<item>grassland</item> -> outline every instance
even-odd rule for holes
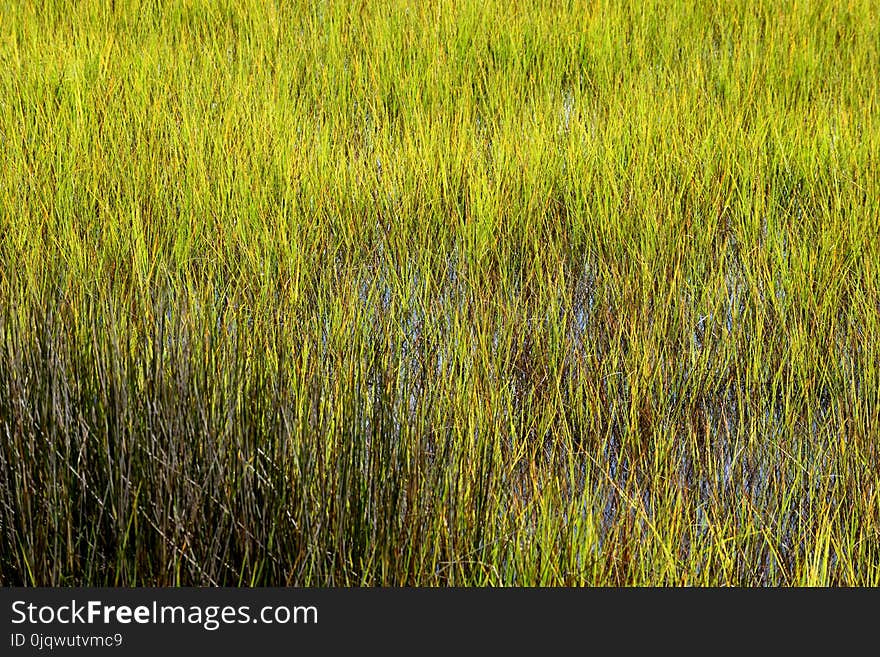
[[[3,2],[0,24],[0,583],[36,585],[577,585],[880,585],[880,6],[877,2],[665,1],[627,2],[377,1],[292,3],[239,0],[152,2]]]

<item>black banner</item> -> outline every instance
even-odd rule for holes
[[[0,588],[3,633],[1,655],[60,654],[201,654],[205,651],[280,651],[284,654],[335,654],[354,650],[371,654],[409,654],[441,650],[523,654],[636,652],[666,649],[705,652],[721,648],[766,649],[774,644],[787,650],[801,643],[815,649],[824,643],[839,652],[848,642],[876,653],[874,642],[878,591],[739,590],[725,589],[464,589],[146,588]]]

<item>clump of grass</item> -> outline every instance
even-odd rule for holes
[[[544,2],[512,7],[502,2],[89,2],[7,3],[0,15],[0,583],[42,585],[235,585],[880,584],[880,447],[880,295],[880,106],[880,17],[875,3]]]

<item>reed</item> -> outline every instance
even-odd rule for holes
[[[0,7],[0,585],[880,585],[880,102],[880,11],[876,2],[713,1],[323,2],[57,0]]]

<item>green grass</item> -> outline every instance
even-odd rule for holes
[[[55,585],[654,585],[880,585],[880,7],[876,1],[533,2],[263,2],[236,0],[169,2],[4,2],[0,25],[0,584]]]

